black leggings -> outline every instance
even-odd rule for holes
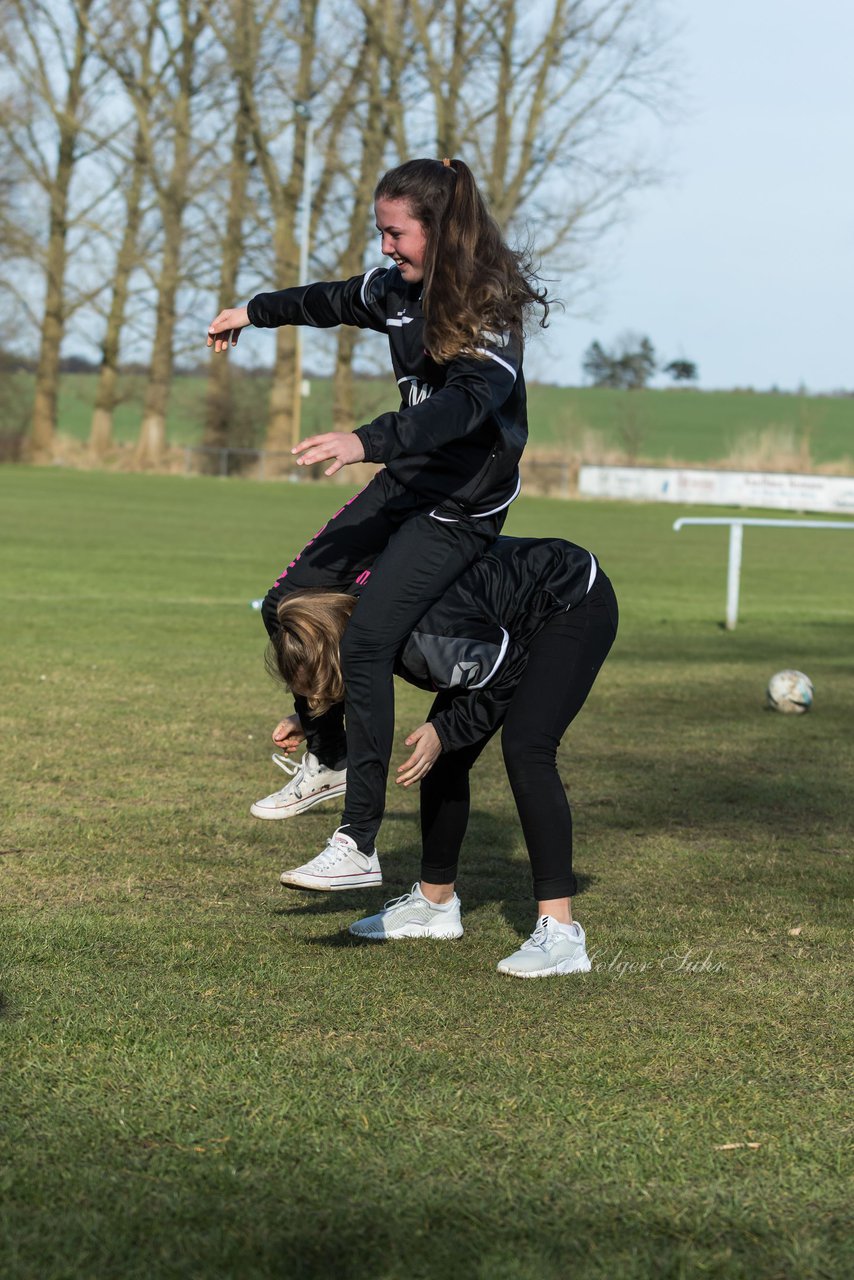
[[[345,591],[360,582],[360,601],[348,624],[340,650],[346,690],[345,708],[334,707],[322,717],[311,718],[305,699],[294,699],[310,751],[329,767],[347,767],[347,790],[341,823],[363,852],[372,853],[385,806],[386,784],[394,730],[393,664],[401,645],[419,619],[459,576],[491,546],[503,525],[506,509],[485,517],[470,517],[453,500],[429,505],[383,470],[332,518],[291,563],[265,597],[261,612],[270,635],[277,625],[276,605],[288,591],[317,587]]]
[[[550,618],[530,644],[526,666],[505,718],[502,734],[502,751],[532,867],[534,896],[539,901],[570,896],[577,890],[572,868],[572,814],[557,767],[556,752],[564,733],[582,707],[615,638],[618,622],[618,606],[611,583],[600,570],[593,588],[580,606]],[[447,885],[456,881],[459,853],[467,827],[470,805],[469,772],[490,738],[485,738],[470,747],[442,754],[421,783],[422,881]],[[450,704],[450,695],[441,693],[431,709],[431,717]]]

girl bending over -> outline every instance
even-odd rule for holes
[[[589,970],[584,931],[572,920],[571,897],[575,890],[571,809],[557,769],[556,755],[562,736],[584,703],[617,633],[618,611],[613,588],[592,554],[563,540],[502,538],[426,612],[399,648],[394,663],[397,674],[418,687],[438,691],[427,721],[405,739],[413,752],[398,770],[397,781],[405,786],[421,782],[422,865],[419,884],[379,913],[350,925],[350,933],[366,938],[459,937],[464,933],[455,889],[459,854],[470,813],[469,773],[490,737],[502,726],[502,749],[531,864],[538,917],[531,939],[498,966],[500,972],[526,978]],[[364,607],[364,596],[310,592],[283,598],[278,607],[279,628],[271,639],[270,668],[317,713],[340,699],[346,678],[340,658],[342,643]],[[337,833],[322,854],[304,866],[281,874],[283,885],[339,891],[379,881],[379,862],[361,869]],[[283,743],[291,750],[303,736],[295,716],[279,726]]]

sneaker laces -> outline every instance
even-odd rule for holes
[[[299,762],[292,761],[287,757],[274,753],[271,758],[284,772],[290,776],[290,780],[277,794],[284,796],[292,796],[302,800],[301,784],[306,781],[310,774],[309,766],[310,760],[310,753],[306,751]]]
[[[298,762],[292,760],[288,757],[274,752],[271,757],[274,763],[288,775],[292,777],[296,775],[303,766],[303,761]]]
[[[548,939],[548,926],[550,922],[550,916],[543,916],[538,921],[530,938],[523,943],[520,950],[529,950],[539,948],[544,950]]]
[[[318,870],[328,870],[347,858],[364,858],[370,861],[367,855],[362,854],[355,846],[350,837],[341,834],[344,828],[338,828],[329,839],[325,848],[308,865]]]
[[[389,910],[409,902],[415,895],[418,888],[418,882],[416,882],[409,891],[396,898],[390,900],[384,903],[383,910]],[[423,898],[423,895],[418,895]]]

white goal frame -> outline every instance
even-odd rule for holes
[[[673,523],[673,530],[677,532],[687,525],[730,526],[725,627],[729,632],[735,629],[738,615],[743,539],[743,530],[745,526],[782,528],[854,530],[854,521],[829,521],[726,517],[707,517],[703,518],[680,518]]]

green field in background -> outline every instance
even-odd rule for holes
[[[682,389],[623,392],[594,388],[569,388],[535,385],[529,387],[530,440],[534,446],[582,448],[588,431],[597,432],[604,445],[639,457],[703,462],[723,459],[744,439],[769,430],[790,434],[797,448],[803,443],[816,464],[854,457],[854,399],[740,392],[702,392]],[[204,417],[205,381],[188,375],[174,380],[169,412],[168,439],[175,444],[200,444]],[[59,411],[59,430],[81,440],[88,439],[96,381],[95,374],[63,375]],[[260,376],[240,379],[239,398],[243,420],[236,443],[249,445],[262,443],[269,380]],[[398,406],[392,377],[356,383],[357,406],[360,422]],[[331,383],[316,378],[303,408],[303,435],[329,429],[331,421]],[[117,409],[115,423],[116,440],[135,441],[141,418],[142,379],[130,377],[123,388],[128,398]],[[7,424],[25,426],[33,379],[21,374],[15,376],[15,396],[7,399]]]
[[[346,924],[410,887],[418,869],[417,796],[392,787],[379,845],[386,881],[381,891],[319,895],[281,890],[278,872],[317,853],[338,820],[334,805],[279,824],[251,820],[248,804],[283,782],[269,760],[268,732],[286,704],[262,670],[263,628],[249,604],[341,501],[341,488],[0,467],[0,673],[2,677],[2,1085],[0,1271],[9,1280],[309,1277],[508,1280],[846,1277],[854,1273],[850,1205],[850,922],[854,692],[854,549],[847,533],[747,530],[739,629],[723,632],[726,530],[670,530],[679,508],[519,499],[505,531],[570,537],[597,552],[621,599],[621,633],[587,706],[561,748],[560,766],[574,803],[580,892],[574,904],[595,963],[592,974],[524,984],[494,972],[534,924],[528,865],[496,742],[474,773],[473,814],[459,881],[466,935],[459,943],[366,945],[348,937]],[[815,680],[815,711],[796,719],[762,709],[767,677],[793,665]],[[400,685],[396,761],[406,731],[424,718],[428,697]]]

